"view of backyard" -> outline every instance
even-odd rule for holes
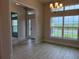
[[[62,33],[63,33],[63,36],[64,38],[73,38],[73,39],[77,39],[78,38],[78,23],[79,23],[79,20],[78,17],[79,17],[77,14],[76,16],[64,16],[64,20],[63,17],[51,17],[51,20],[50,20],[50,26],[51,26],[51,37],[62,37]],[[65,24],[63,25],[63,24]],[[64,22],[64,23],[63,23]],[[62,30],[63,29],[63,30]]]

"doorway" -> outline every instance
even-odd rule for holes
[[[28,7],[27,14],[26,25],[26,29],[27,33],[26,31],[27,36],[26,34],[27,39],[35,39],[36,35],[36,24],[35,15],[35,11],[33,9],[29,9]]]

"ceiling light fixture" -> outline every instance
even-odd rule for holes
[[[50,3],[49,5],[50,9],[55,10],[60,9],[58,8],[63,8],[63,4],[58,2],[54,2],[56,3]]]

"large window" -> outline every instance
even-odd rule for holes
[[[18,22],[17,17],[17,13],[13,12],[10,14],[12,15],[11,20],[12,18],[12,36],[14,37],[18,37]]]
[[[77,15],[75,16],[71,16],[57,17],[51,17],[50,23],[51,31],[51,37],[60,37],[63,38],[61,37],[65,38],[69,39],[67,38],[72,39],[78,39],[78,30],[79,24],[78,26],[79,22],[79,16]],[[63,34],[63,35],[62,36],[62,34]]]

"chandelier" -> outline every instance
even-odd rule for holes
[[[61,8],[63,8],[63,4],[58,2],[54,2],[56,3],[50,3],[49,5],[51,10],[55,11]]]

